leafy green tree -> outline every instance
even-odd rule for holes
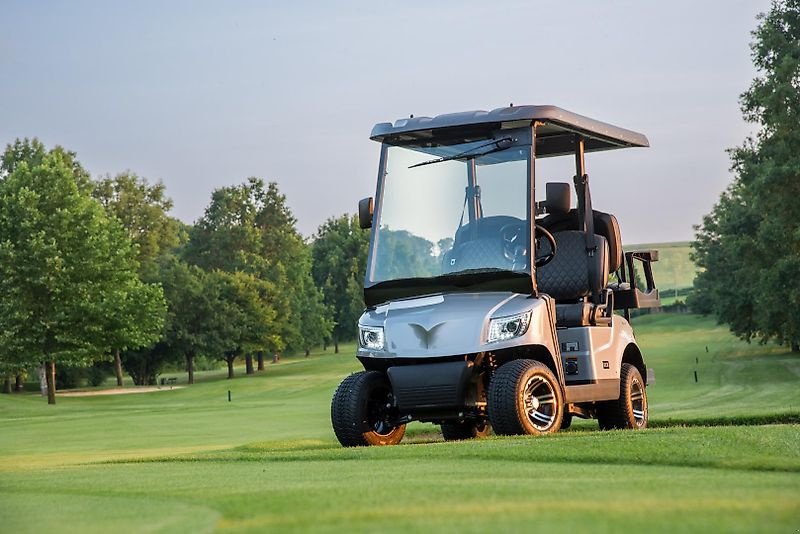
[[[363,288],[369,239],[369,233],[360,228],[356,216],[343,215],[328,220],[319,228],[312,245],[312,273],[317,286],[322,288],[324,305],[332,312],[333,320],[332,339],[336,354],[339,350],[339,342],[354,339],[357,333],[357,321],[364,309]]]
[[[137,246],[137,258],[141,270],[147,269],[162,255],[171,251],[179,244],[181,227],[180,222],[168,215],[173,205],[172,200],[166,196],[165,186],[160,182],[149,184],[147,180],[128,171],[112,177],[106,177],[96,182],[94,186],[93,195],[103,206],[109,214],[117,218],[129,233],[132,240]]]
[[[106,318],[106,352],[113,353],[115,374],[118,386],[122,386],[122,364],[121,351],[144,349],[162,338],[164,322],[167,309],[162,287],[158,283],[146,284],[137,277],[132,277],[123,285],[113,288],[108,298],[114,301]],[[151,379],[146,383],[152,383]]]
[[[158,279],[162,285],[168,306],[165,328],[164,344],[171,348],[171,352],[161,351],[165,356],[172,357],[176,355],[185,361],[189,384],[194,384],[194,362],[198,354],[209,354],[214,350],[213,341],[217,338],[212,331],[214,315],[221,312],[215,305],[216,299],[214,292],[216,286],[210,283],[210,277],[199,267],[189,265],[175,257],[165,257],[159,263]]]
[[[19,361],[14,354],[6,353],[4,354],[0,353],[0,379],[2,379],[2,393],[10,394],[14,390],[20,388],[22,376],[25,374],[26,366],[25,362]]]
[[[256,221],[258,208],[256,204],[257,191],[252,179],[248,183],[235,187],[226,187],[215,190],[202,218],[196,222],[189,232],[189,240],[184,255],[187,261],[206,270],[218,269],[228,272],[240,271],[261,275],[267,271],[268,261],[263,255],[261,249],[261,231]]]
[[[191,231],[185,256],[189,262],[207,269],[219,269],[228,272],[245,272],[269,283],[274,290],[266,297],[279,318],[274,325],[277,330],[270,338],[275,341],[263,349],[272,351],[306,349],[330,332],[330,324],[320,294],[311,277],[311,262],[308,247],[296,229],[296,220],[286,204],[285,196],[279,193],[276,183],[265,184],[261,179],[250,178],[247,182],[238,186],[222,188],[213,192],[211,202],[204,215]]]
[[[93,195],[103,206],[109,216],[117,219],[127,231],[130,238],[137,246],[137,258],[140,273],[144,274],[156,268],[155,261],[162,255],[169,253],[179,244],[181,228],[180,222],[168,215],[173,203],[165,194],[165,187],[161,182],[151,185],[146,180],[130,172],[125,172],[113,177],[103,178],[94,184]],[[134,325],[145,324],[132,317],[124,317],[120,326],[130,329],[134,340],[138,337],[135,347],[144,346],[142,332]],[[159,311],[151,308],[158,304],[152,300],[154,296],[144,292],[136,297],[142,303],[141,312],[152,315],[164,315],[163,305]],[[122,362],[119,351],[127,347],[112,346],[115,363],[115,372],[118,386],[122,386]],[[145,376],[140,365],[137,376]],[[122,292],[123,297],[131,292]],[[143,369],[151,369],[147,365]]]
[[[307,355],[311,346],[321,343],[330,333],[332,325],[327,308],[323,305],[321,292],[314,282],[311,272],[311,254],[310,249],[296,229],[296,220],[286,204],[286,197],[278,192],[277,184],[271,182],[264,188],[263,182],[251,179],[250,183],[256,192],[258,210],[257,223],[261,231],[261,249],[270,266],[267,278],[280,288],[285,288],[288,301],[287,313],[281,319],[281,338],[289,351],[304,349]]]
[[[769,12],[759,16],[759,24],[753,35],[752,56],[759,75],[740,99],[744,118],[760,127],[756,135],[747,139],[743,145],[730,151],[735,179],[697,230],[693,259],[703,270],[695,280],[695,291],[690,301],[695,309],[713,313],[736,334],[746,340],[757,339],[791,345],[793,351],[800,351],[800,284],[800,202],[800,114],[800,0],[774,0]]]
[[[26,138],[16,140],[7,146],[0,160],[0,178],[10,175],[20,164],[25,163],[29,169],[40,165],[48,154],[58,154],[63,160],[65,165],[72,169],[72,174],[78,188],[82,192],[91,191],[92,185],[89,173],[79,163],[74,152],[68,151],[58,145],[48,152],[44,145],[36,138],[30,139]]]
[[[308,266],[303,268],[308,275],[302,277],[295,288],[296,300],[295,309],[300,310],[299,319],[290,326],[296,330],[295,336],[290,339],[290,346],[302,349],[307,357],[312,347],[322,345],[330,338],[334,323],[331,310],[325,303],[322,292],[317,286],[311,276],[311,269],[310,252],[307,248],[306,260]]]
[[[211,316],[206,341],[210,353],[218,355],[227,363],[229,379],[234,377],[234,360],[245,353],[261,350],[268,346],[279,346],[280,340],[275,328],[276,312],[270,305],[267,296],[275,290],[270,283],[243,272],[228,273],[216,270],[207,274],[208,280],[206,287],[216,313]]]
[[[130,300],[120,298],[120,292],[133,291],[139,287],[134,247],[117,221],[109,219],[76,174],[79,167],[72,154],[57,148],[39,157],[26,161],[15,161],[19,151],[16,143],[5,151],[2,162],[5,175],[0,184],[0,345],[4,348],[1,356],[34,366],[37,361],[47,365],[48,403],[55,403],[54,367],[57,361],[67,364],[86,363],[108,349],[110,340],[132,346],[137,340],[129,339],[118,330],[123,321],[120,317],[134,312],[122,303]],[[151,330],[159,330],[161,318],[154,316],[145,318],[153,322]],[[139,289],[157,296],[158,289]]]
[[[165,365],[176,360],[178,356],[171,347],[160,341],[148,347],[122,351],[120,355],[122,363],[126,371],[131,377],[135,385],[142,386],[155,385],[158,377]]]

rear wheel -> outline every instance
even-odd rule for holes
[[[400,442],[405,432],[405,424],[394,424],[397,416],[390,384],[386,376],[379,371],[362,371],[351,375],[344,379],[337,389],[333,397],[331,407],[331,419],[334,432],[340,443],[346,447],[376,445],[393,445]]]
[[[564,407],[561,388],[556,378],[547,366],[538,361],[522,359],[506,363],[497,370],[489,385],[488,396],[488,413],[491,424],[497,434],[513,435],[518,434],[546,434],[558,431],[561,425]]]
[[[644,381],[638,369],[631,364],[622,363],[620,379],[620,395],[618,399],[610,401],[606,401],[599,404],[597,414],[599,425],[602,430],[621,429],[641,429],[646,428],[648,420],[648,406]]]
[[[479,421],[467,421],[455,423],[443,423],[441,426],[442,435],[446,441],[462,440],[487,437],[491,430],[491,425],[486,419]]]

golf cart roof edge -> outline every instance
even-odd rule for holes
[[[543,123],[558,133],[576,133],[600,142],[587,151],[632,147],[650,147],[646,135],[586,117],[552,105],[523,105],[518,106],[499,108],[487,112],[481,110],[444,114],[433,117],[414,117],[399,119],[392,124],[387,122],[375,124],[369,138],[379,142],[387,141],[398,135],[442,129],[456,128],[463,126],[498,123],[516,123],[520,121],[537,121]]]

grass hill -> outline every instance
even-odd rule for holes
[[[800,523],[800,358],[776,347],[743,344],[708,319],[689,315],[658,314],[635,319],[635,327],[649,366],[655,367],[657,382],[648,389],[652,428],[641,432],[599,432],[595,421],[576,421],[569,430],[546,438],[498,437],[478,441],[443,443],[437,426],[412,423],[402,446],[343,450],[334,439],[329,422],[330,397],[341,378],[360,367],[348,345],[340,355],[316,352],[309,358],[287,358],[259,374],[225,380],[222,371],[203,372],[194,386],[133,395],[60,397],[54,407],[35,394],[0,395],[0,532],[296,532],[464,532],[549,530],[582,532],[643,530],[649,532],[794,531]],[[185,375],[175,375],[185,387]]]
[[[691,288],[698,269],[690,258],[691,247],[689,242],[672,242],[670,243],[663,243],[628,245],[623,247],[625,251],[654,249],[659,251],[659,261],[653,264],[653,271],[657,286],[666,295],[671,290]]]

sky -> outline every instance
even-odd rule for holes
[[[738,100],[755,75],[749,47],[757,13],[768,10],[768,0],[574,1],[311,2],[61,1],[0,0],[0,146],[22,137],[39,137],[48,147],[58,144],[78,153],[78,159],[95,177],[130,170],[152,181],[162,180],[174,202],[173,215],[189,223],[201,217],[215,188],[242,183],[250,175],[277,182],[305,235],[310,237],[327,218],[356,211],[358,199],[374,194],[380,145],[368,139],[373,124],[406,117],[529,104],[549,104],[646,134],[652,147],[586,155],[594,207],[618,216],[624,243],[650,243],[687,240],[731,180],[727,149],[738,145],[757,128],[742,121]],[[573,162],[563,161],[548,161],[539,168],[539,181],[569,181]]]

